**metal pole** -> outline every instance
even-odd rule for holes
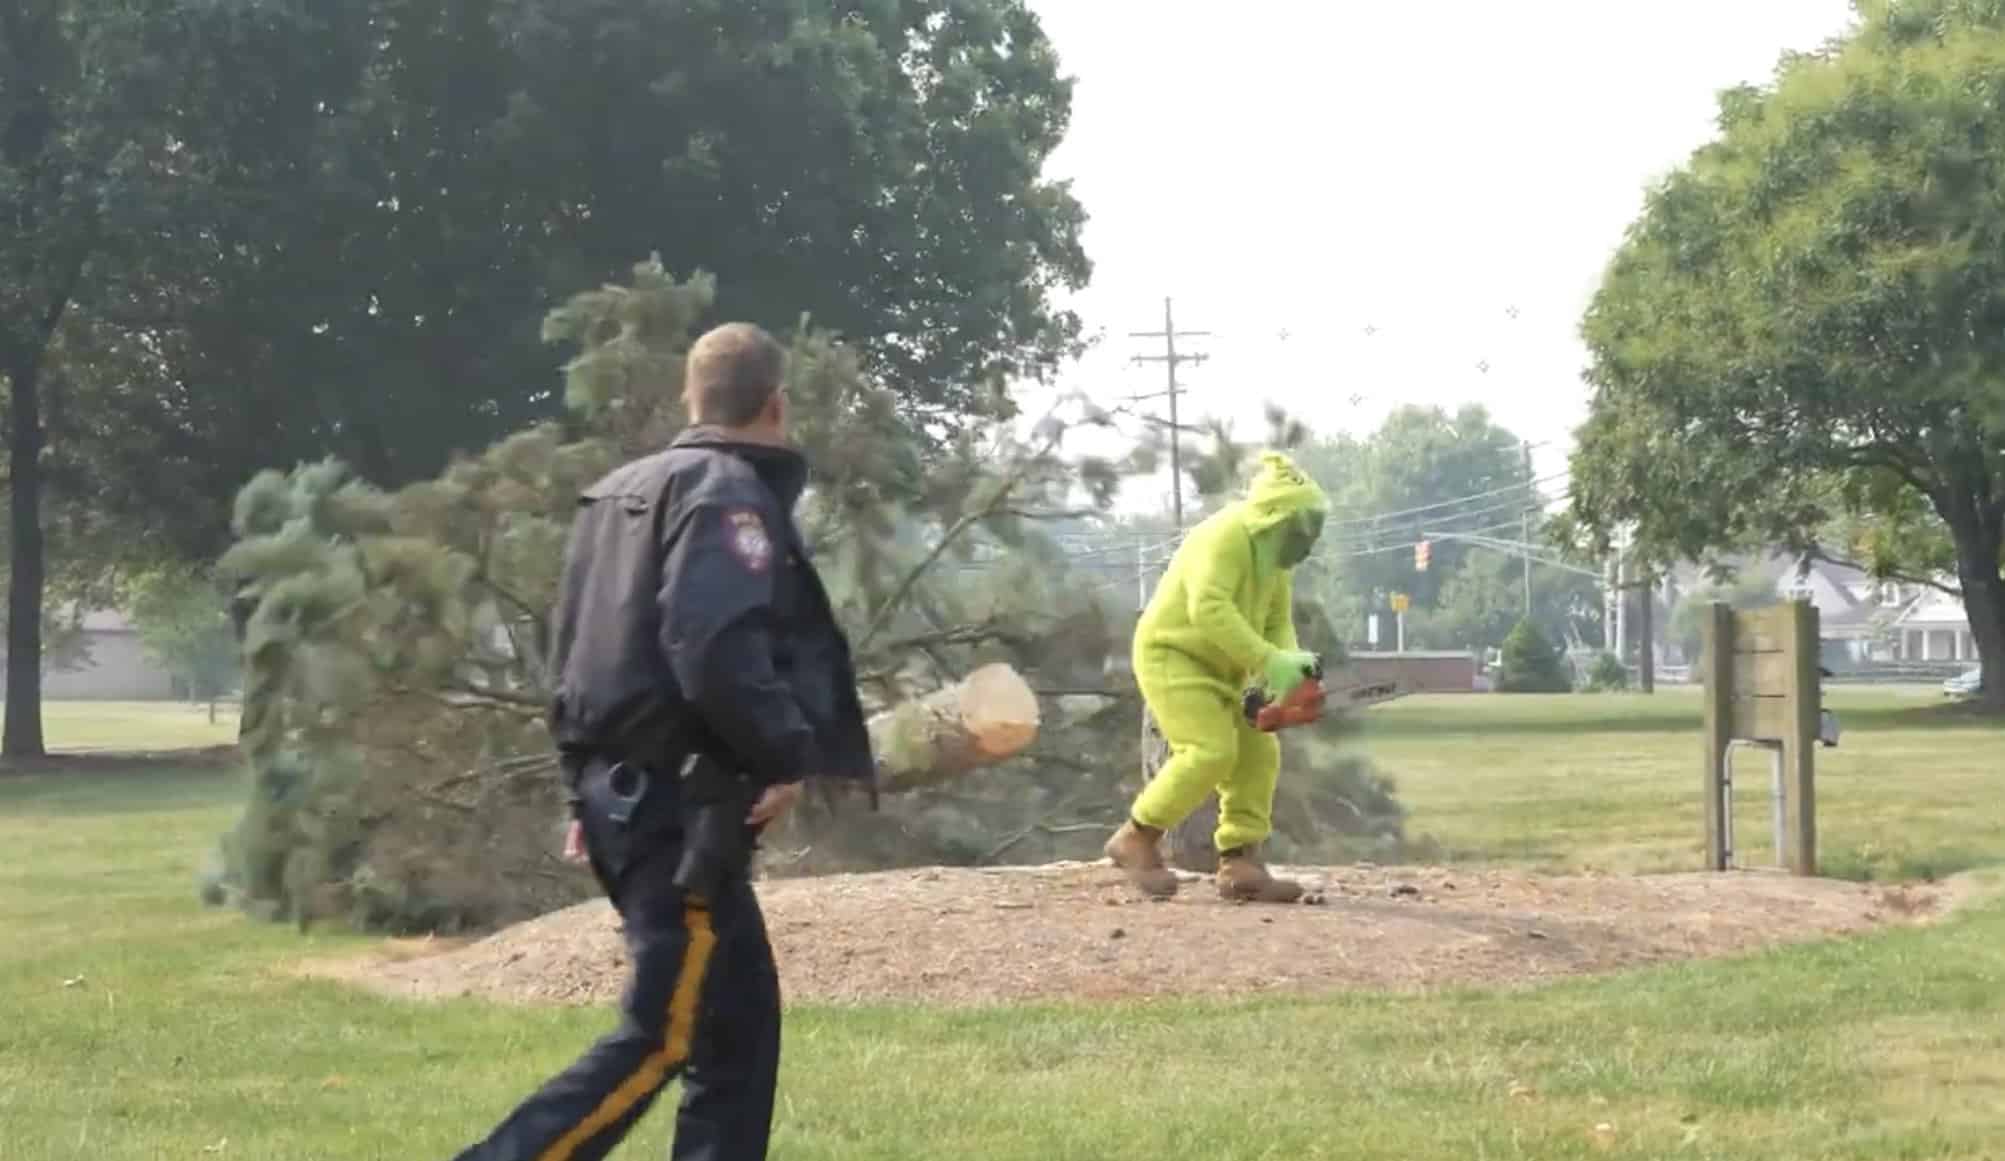
[[[1532,470],[1531,446],[1529,441],[1521,441],[1527,490],[1527,508],[1521,517],[1521,542],[1524,547],[1523,573],[1525,614],[1528,619],[1531,615],[1533,606],[1530,537],[1530,521],[1535,493]]]
[[[1787,854],[1783,752],[1780,746],[1769,747],[1771,756],[1772,784],[1771,795],[1772,821],[1775,864],[1779,866],[1787,866]]]
[[[1146,584],[1146,567],[1145,562],[1146,538],[1138,534],[1136,551],[1137,575],[1138,612],[1146,607],[1148,598]]]
[[[1176,529],[1180,534],[1184,526],[1183,508],[1181,495],[1180,426],[1178,403],[1179,392],[1176,375],[1177,359],[1174,341],[1176,331],[1173,324],[1171,297],[1164,298],[1167,389],[1170,431],[1174,518]]]
[[[1734,865],[1733,811],[1733,781],[1732,758],[1736,744],[1729,742],[1722,760],[1721,792],[1721,825],[1723,856],[1723,869],[1732,869]]]
[[[1623,560],[1619,548],[1615,564],[1615,581],[1613,591],[1615,604],[1616,650],[1616,657],[1626,665],[1627,661],[1627,603],[1623,585],[1625,569]]]

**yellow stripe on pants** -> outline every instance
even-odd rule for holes
[[[578,1147],[620,1119],[642,1099],[665,1084],[671,1071],[688,1060],[702,982],[716,939],[707,909],[693,902],[684,910],[688,942],[668,1010],[667,1026],[662,1046],[647,1056],[636,1071],[601,1102],[592,1113],[543,1152],[537,1161],[569,1161]]]

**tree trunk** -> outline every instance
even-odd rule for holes
[[[2005,544],[2005,520],[1987,503],[1972,494],[1964,504],[1946,505],[1938,497],[1936,507],[1948,525],[1957,552],[1959,581],[1963,604],[1977,649],[1981,672],[1981,703],[1993,711],[2005,712],[2005,576],[2001,576],[2001,544]]]
[[[1997,567],[1984,568],[1982,559],[1975,561],[1960,551],[1960,579],[1966,615],[1976,644],[1981,672],[1981,702],[1992,710],[2005,712],[2005,582]],[[1996,560],[1998,549],[1994,539],[1988,559]]]
[[[872,744],[879,761],[878,788],[885,793],[898,793],[948,782],[975,769],[994,765],[1016,756],[1035,739],[1039,725],[1039,711],[1034,691],[1014,669],[1002,663],[982,667],[959,683],[896,706],[874,716],[869,723]]]
[[[10,361],[10,524],[12,557],[9,563],[9,579],[4,736],[0,736],[0,756],[11,758],[41,757],[45,752],[41,715],[42,620],[44,587],[44,543],[40,515],[41,455],[43,440],[39,403],[39,355],[20,355]]]

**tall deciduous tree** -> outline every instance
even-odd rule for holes
[[[1720,97],[1719,135],[1652,193],[1612,263],[1584,322],[1595,395],[1574,459],[1573,517],[1586,541],[1604,543],[1615,526],[1634,524],[1639,553],[1659,564],[1733,549],[1786,547],[1860,556],[1878,573],[1938,582],[1931,569],[1947,554],[1979,649],[1988,704],[2005,709],[2005,237],[2005,6],[1990,0],[1897,0],[1863,7],[1854,33],[1816,53],[1787,56],[1769,86],[1732,88]],[[1834,527],[1850,542],[1829,543]]]
[[[788,331],[803,310],[833,332],[934,440],[934,457],[969,423],[1009,415],[1008,380],[1045,372],[1078,346],[1079,322],[1051,299],[1088,278],[1078,202],[1041,170],[1068,125],[1071,91],[1035,18],[1020,0],[371,0],[272,4],[251,0],[23,0],[0,7],[0,365],[13,396],[13,588],[25,611],[42,578],[40,467],[78,466],[69,495],[192,560],[229,543],[229,499],[255,471],[336,455],[384,487],[414,482],[536,420],[563,419],[535,324],[554,304],[622,275],[637,251],[726,274],[721,311]],[[16,617],[10,746],[36,751],[33,616]],[[91,441],[45,454],[41,434],[65,401],[71,426]],[[64,398],[45,398],[60,371]]]
[[[534,321],[569,296],[623,276],[635,253],[658,252],[678,268],[720,272],[719,312],[786,331],[803,311],[844,341],[908,411],[942,434],[1010,410],[1007,381],[1045,372],[1078,346],[1079,322],[1051,297],[1088,279],[1078,202],[1040,171],[1069,123],[1070,88],[1036,19],[1019,0],[361,0],[308,6],[259,34],[260,58],[229,75],[207,77],[213,114],[194,134],[215,163],[217,194],[188,225],[204,249],[188,294],[158,303],[157,387],[136,400],[160,446],[131,465],[141,483],[121,495],[201,495],[203,552],[227,539],[228,497],[253,471],[333,454],[385,487],[430,477],[457,451],[472,452],[535,420],[560,418]]]
[[[0,376],[7,381],[8,602],[5,755],[30,756],[43,752],[40,706],[45,587],[50,575],[43,527],[45,474],[65,450],[47,444],[51,418],[60,417],[65,399],[53,392],[53,357],[61,350],[69,318],[119,299],[166,267],[175,211],[204,189],[204,159],[185,147],[194,75],[230,66],[209,54],[229,18],[214,5],[169,1],[137,5],[109,0],[11,0],[0,8]]]

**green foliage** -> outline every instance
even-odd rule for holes
[[[1408,636],[1409,647],[1482,651],[1499,646],[1525,614],[1523,560],[1499,549],[1469,553],[1441,585],[1434,606],[1409,615]],[[1593,578],[1535,563],[1532,567],[1532,622],[1554,639],[1577,643],[1601,639],[1601,588]]]
[[[211,701],[233,690],[237,678],[239,659],[238,645],[223,595],[210,579],[185,569],[160,568],[134,578],[127,591],[128,609],[146,651],[185,687],[190,700]]]
[[[1505,639],[1502,648],[1502,672],[1496,689],[1503,693],[1560,693],[1572,690],[1572,683],[1564,661],[1531,620],[1521,620]]]
[[[160,23],[186,29],[168,68],[129,67],[177,118],[176,137],[192,158],[187,195],[160,201],[164,238],[221,239],[136,266],[132,292],[77,321],[78,399],[119,418],[115,443],[146,451],[105,464],[117,504],[153,519],[190,556],[218,550],[226,498],[258,469],[333,455],[385,488],[434,477],[456,451],[481,448],[535,422],[566,417],[536,324],[553,306],[624,275],[634,255],[657,249],[681,268],[727,273],[720,311],[787,332],[805,311],[845,345],[902,410],[940,434],[1008,412],[1007,380],[1045,375],[1080,346],[1080,321],[1053,300],[1091,274],[1079,237],[1085,215],[1067,187],[1041,173],[1069,124],[1071,88],[1035,15],[1018,0],[919,0],[901,4],[532,0],[456,6],[365,0],[335,6],[174,2]],[[101,0],[36,0],[89,26],[124,27]],[[109,120],[82,128],[109,141],[129,126]],[[572,378],[566,391],[607,390]]]
[[[657,449],[684,425],[678,396],[683,354],[718,293],[707,274],[678,281],[656,259],[636,266],[630,282],[577,295],[546,316],[544,335],[575,350],[563,369],[575,417],[520,430],[430,479],[385,493],[332,460],[258,476],[237,497],[237,543],[219,565],[252,608],[246,638],[245,745],[258,776],[251,806],[228,845],[223,890],[253,909],[302,921],[339,912],[376,927],[483,926],[527,915],[589,892],[587,879],[550,870],[551,829],[561,818],[553,758],[542,726],[549,613],[577,491],[617,462]],[[1038,526],[1076,502],[1105,503],[1123,464],[1082,466],[1061,455],[1068,423],[1055,413],[1024,438],[1003,425],[957,433],[936,448],[853,350],[805,326],[790,335],[789,388],[798,440],[815,471],[800,517],[854,643],[868,703],[890,705],[962,677],[985,660],[1004,660],[1053,684],[1099,684],[1117,640],[1092,588],[1071,582],[1063,557]],[[783,865],[809,866],[785,850],[789,843],[852,865],[940,857],[953,830],[992,835],[1029,811],[1076,806],[1080,793],[1105,793],[1131,764],[1083,736],[1110,728],[1123,700],[1117,688],[1077,722],[1055,722],[1028,763],[1033,788],[1004,781],[970,795],[924,795],[857,826],[837,826],[835,804],[814,801],[773,844]],[[1096,757],[1059,768],[1040,762],[1069,754]]]
[[[44,521],[52,511],[95,524],[106,504],[77,481],[99,478],[98,462],[147,463],[142,457],[102,462],[75,446],[78,431],[104,432],[115,446],[129,427],[77,405],[60,365],[77,330],[71,321],[79,312],[130,308],[149,270],[169,268],[192,235],[171,227],[178,209],[210,188],[190,76],[208,72],[227,54],[204,36],[218,25],[213,5],[172,0],[137,6],[108,0],[11,0],[0,23],[0,298],[0,379],[6,382],[9,606],[7,648],[9,671],[4,751],[30,757],[43,751],[39,686],[50,583],[74,564],[50,568]],[[146,529],[128,525],[126,532],[137,540]]]
[[[1406,830],[1409,811],[1398,798],[1396,782],[1362,753],[1345,743],[1349,729],[1326,727],[1284,739],[1284,773],[1277,787],[1274,809],[1275,832],[1266,852],[1276,861],[1327,865],[1363,859],[1388,863],[1429,860],[1435,852],[1428,843],[1409,840]]]
[[[1720,134],[1656,189],[1609,268],[1583,324],[1596,394],[1575,455],[1571,537],[1604,548],[1617,528],[1631,528],[1640,560],[1661,565],[1720,552],[1814,547],[1865,560],[1878,574],[1924,576],[1953,562],[1994,698],[2005,702],[2005,349],[1994,338],[2005,324],[2005,154],[1997,144],[2005,127],[2005,18],[1995,4],[1940,0],[1899,0],[1866,8],[1856,34],[1819,52],[1785,57],[1768,87],[1743,86],[1721,94]]]
[[[1601,652],[1596,654],[1589,668],[1581,688],[1583,692],[1594,693],[1627,691],[1629,684],[1629,672],[1618,657],[1609,652]]]

